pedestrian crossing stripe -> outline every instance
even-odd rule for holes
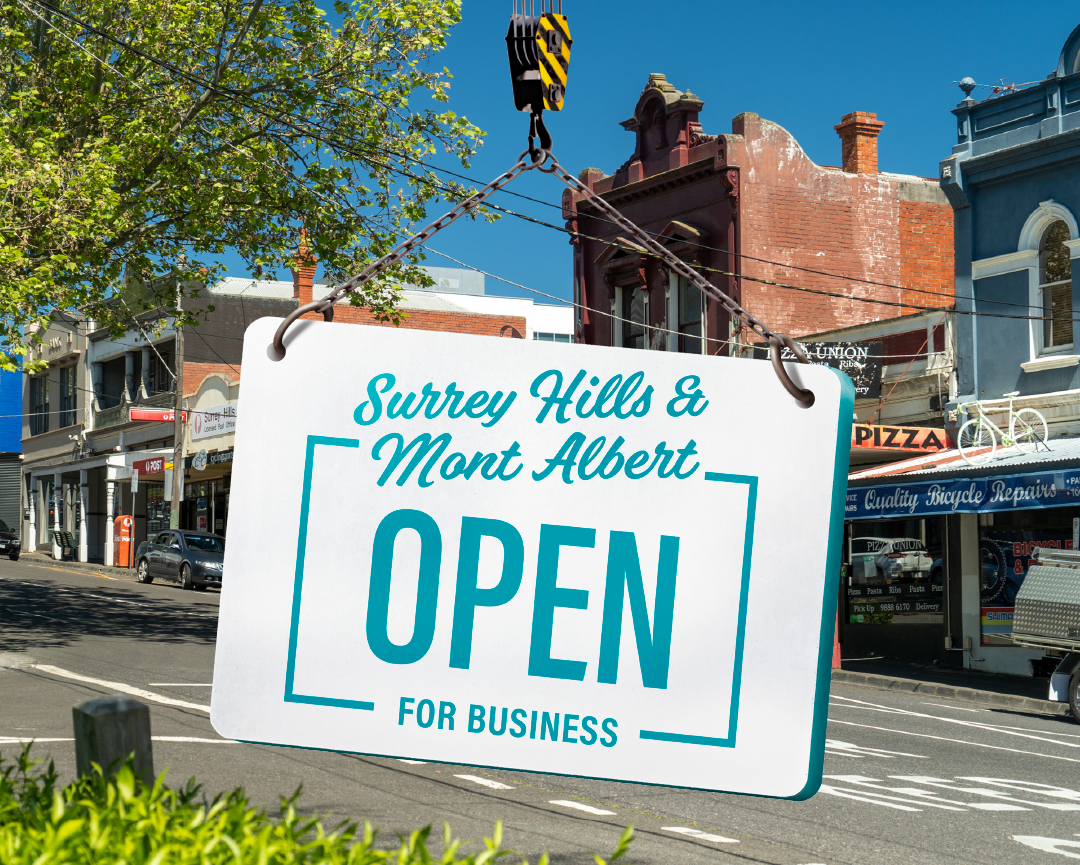
[[[568,75],[568,69],[572,42],[566,16],[554,13],[544,13],[541,17],[536,37],[539,51],[539,69],[543,90],[544,108],[557,112],[563,108]]]

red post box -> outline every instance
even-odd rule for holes
[[[113,563],[115,567],[133,567],[134,546],[133,539],[134,520],[131,515],[117,515],[114,520],[113,549]]]

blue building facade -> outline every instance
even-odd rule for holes
[[[0,520],[5,525],[21,533],[22,519],[21,468],[22,402],[23,374],[16,372],[0,371]]]
[[[1049,439],[1033,453],[1003,446],[976,466],[968,465],[955,455],[932,463],[890,468],[888,475],[854,474],[849,489],[849,511],[869,520],[865,534],[928,539],[935,524],[943,552],[932,566],[932,579],[939,580],[945,622],[940,632],[879,626],[881,652],[1022,675],[1047,670],[1056,660],[1012,643],[1014,602],[1037,547],[1080,548],[1080,331],[1074,326],[1080,315],[1080,269],[1080,25],[1066,39],[1052,72],[1043,81],[976,101],[974,81],[961,82],[966,97],[956,108],[957,142],[940,166],[940,184],[954,210],[956,329],[956,376],[944,422],[955,440],[965,419],[964,404],[978,400],[1002,430],[1009,430],[1009,407],[1035,409],[1046,418]],[[906,535],[898,535],[886,518],[905,521]]]
[[[1046,414],[1051,437],[1080,434],[1080,402],[1067,392],[1080,389],[1080,334],[1072,338],[1080,297],[1071,273],[1080,254],[1080,33],[1078,26],[1067,39],[1052,74],[1036,85],[977,102],[969,96],[956,108],[958,142],[940,168],[941,184],[955,210],[956,296],[958,313],[958,401],[995,398],[1019,390],[1021,404],[1029,404]]]
[[[0,454],[9,453],[21,453],[22,413],[22,374],[16,372],[0,371]]]

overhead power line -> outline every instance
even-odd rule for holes
[[[44,0],[29,0],[34,3],[55,13],[122,48],[195,84],[212,90],[226,99],[242,105],[276,122],[281,122],[297,131],[363,159],[372,159],[371,154],[366,154],[349,145],[319,135],[317,131],[285,120],[282,113],[272,114],[258,105],[239,99],[232,90],[214,86],[198,77],[185,72],[172,64],[133,46],[97,28]],[[699,266],[699,270],[785,289],[858,302],[923,311],[936,311],[943,308],[939,305],[925,305],[871,298],[796,285],[716,268]],[[948,298],[955,302],[955,295],[834,274],[749,256],[741,255],[740,257],[779,267],[797,270],[828,277]],[[492,209],[567,235],[590,240],[610,246],[621,246],[617,242],[585,234],[495,205],[489,205]],[[1065,321],[1061,317],[1047,316],[1015,315],[957,309],[956,313],[961,315],[1043,321]],[[431,185],[445,192],[456,192],[431,182],[430,178],[420,177],[403,169],[382,163],[386,169]],[[998,301],[982,301],[1000,306],[1006,305],[1029,309],[1030,305]],[[691,244],[703,249],[729,254],[726,250],[698,244]],[[408,158],[432,170],[438,170],[415,158],[398,156],[398,158]],[[590,311],[610,317],[610,313],[590,307]],[[555,205],[525,196],[518,196],[551,206]],[[113,71],[130,82],[121,72],[110,66]],[[603,217],[594,217],[601,221],[611,222]],[[45,22],[54,29],[58,29],[50,22]]]
[[[240,91],[214,84],[194,75],[167,61],[112,35],[45,0],[29,0],[34,3],[55,13],[127,51],[182,78],[189,83],[205,88],[226,99],[258,113],[269,120],[283,124],[322,143],[341,150],[359,158],[379,162],[376,157],[383,154],[416,163],[428,170],[447,174],[474,184],[481,184],[478,180],[452,170],[430,165],[417,157],[392,151],[365,151],[323,135],[319,129],[292,121],[293,115],[282,112],[270,112],[257,103],[243,99]],[[787,269],[830,278],[927,295],[954,299],[954,294],[830,272],[734,252],[693,241],[687,241],[688,246]],[[562,227],[489,203],[492,210],[569,234],[574,234]],[[455,193],[455,190],[435,184],[429,179],[384,162],[383,167],[390,171],[430,185],[444,193]],[[506,189],[501,191],[532,202],[561,210],[562,206]],[[1024,307],[1029,305],[1005,301],[995,301],[996,305]],[[615,224],[603,216],[590,214],[589,218],[610,224]],[[656,232],[646,232],[657,238],[661,235]]]

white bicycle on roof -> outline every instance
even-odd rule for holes
[[[989,462],[995,456],[999,436],[1004,447],[1015,447],[1023,453],[1033,453],[1041,443],[1045,446],[1048,434],[1046,420],[1040,412],[1031,408],[1013,409],[1013,400],[1020,392],[1004,394],[1008,401],[1009,429],[1007,433],[990,420],[982,402],[976,401],[961,405],[960,410],[966,414],[975,415],[961,426],[958,437],[958,447],[963,460],[973,466]],[[995,407],[990,411],[1001,411],[1004,409]]]

